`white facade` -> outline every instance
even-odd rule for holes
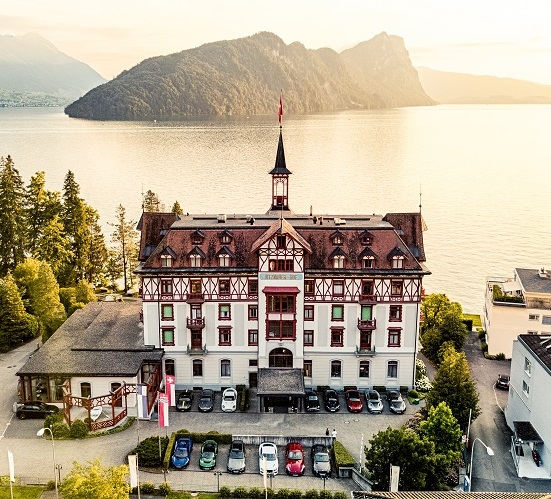
[[[486,287],[484,313],[483,317],[484,327],[487,334],[488,351],[490,355],[504,354],[506,358],[512,358],[513,341],[521,334],[551,334],[551,279],[547,272],[534,269],[515,269],[513,278],[492,278],[487,280]],[[498,287],[501,292],[494,296],[494,286]]]
[[[551,405],[551,335],[534,336],[530,335],[523,335],[513,342],[513,349],[511,365],[509,396],[505,414],[508,426],[515,432],[515,423],[530,423],[539,437],[532,440],[521,435],[515,435],[511,444],[511,449],[519,477],[546,478],[551,478],[551,427],[550,423]],[[541,465],[537,467],[531,453],[536,449],[541,459]]]

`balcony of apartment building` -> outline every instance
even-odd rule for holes
[[[191,304],[196,303],[194,304],[199,304],[204,303],[205,300],[204,295],[202,292],[190,292],[192,293],[187,293],[186,301]]]
[[[487,280],[486,301],[487,305],[519,307],[526,307],[526,301],[519,282],[514,279],[504,278],[493,278]]]
[[[359,318],[358,320],[358,324],[357,326],[360,331],[368,330],[372,330],[376,329],[376,319],[364,320],[363,320]]]

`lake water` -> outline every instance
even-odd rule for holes
[[[284,117],[284,143],[288,168],[293,172],[290,181],[290,205],[296,213],[308,213],[311,205],[315,214],[345,214],[417,211],[422,190],[422,211],[429,230],[424,234],[428,268],[434,273],[424,281],[426,292],[445,292],[452,300],[460,302],[466,312],[481,313],[486,276],[511,276],[514,267],[551,266],[551,106],[492,106],[442,106]],[[0,156],[11,155],[26,184],[36,171],[45,170],[48,189],[61,191],[64,177],[69,169],[74,172],[83,198],[99,211],[106,235],[118,204],[124,205],[131,219],[139,220],[142,192],[151,188],[169,208],[176,199],[189,213],[263,213],[269,208],[271,191],[269,171],[274,165],[278,136],[277,116],[271,117],[178,123],[124,122],[98,122],[70,119],[58,108],[0,108]]]

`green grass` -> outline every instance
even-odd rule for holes
[[[13,499],[38,499],[45,488],[39,486],[13,486]],[[0,499],[10,499],[10,486],[0,486]]]
[[[474,328],[477,327],[482,327],[481,316],[476,314],[463,314],[462,316],[463,320],[472,320],[472,324]]]

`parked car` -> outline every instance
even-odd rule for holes
[[[266,467],[266,471],[268,475],[272,475],[274,476],[278,474],[278,461],[277,448],[275,444],[271,442],[265,442],[259,445],[259,466],[260,474],[264,474],[264,457],[265,459]]]
[[[191,410],[193,399],[193,390],[186,389],[178,394],[176,402],[176,411],[187,411]]]
[[[351,412],[361,412],[363,409],[363,405],[360,392],[357,390],[352,389],[345,392],[345,399],[348,411]]]
[[[313,473],[321,477],[329,477],[331,470],[331,461],[330,457],[329,452],[326,446],[320,444],[312,445],[311,451],[312,461],[312,465]]]
[[[29,418],[44,418],[50,414],[54,414],[59,412],[59,408],[55,405],[51,405],[38,401],[33,401],[27,402],[17,406],[16,415],[19,419],[23,420]]]
[[[509,375],[499,374],[498,375],[496,385],[497,388],[508,390],[509,389],[510,377]]]
[[[371,389],[365,392],[367,409],[369,413],[373,414],[382,413],[383,411],[383,405],[380,394],[377,390]]]
[[[315,412],[320,410],[320,403],[319,398],[316,392],[311,390],[307,390],[309,391],[306,391],[306,398],[305,396],[306,404],[306,411],[309,412]]]
[[[286,465],[285,470],[288,475],[297,476],[303,475],[305,470],[304,457],[304,450],[301,444],[297,442],[289,442],[286,447]]]
[[[176,441],[173,452],[171,458],[171,462],[173,467],[177,469],[183,469],[189,465],[191,452],[193,448],[193,443],[191,439],[187,437],[179,437]]]
[[[401,396],[399,390],[397,389],[391,388],[386,390],[386,399],[390,407],[390,405],[391,401],[397,399]]]
[[[237,407],[237,391],[233,388],[228,388],[224,390],[222,397],[221,409],[225,412],[234,412]]]
[[[329,389],[324,392],[324,405],[326,410],[330,412],[336,412],[340,410],[340,405],[338,395],[335,390]]]
[[[406,410],[406,405],[400,393],[398,393],[398,398],[394,398],[390,400],[389,401],[389,408],[391,412],[398,414],[403,414]]]
[[[201,394],[198,407],[199,411],[204,412],[209,412],[213,410],[214,404],[214,391],[210,389],[203,389]]]
[[[209,439],[202,444],[200,457],[199,464],[200,469],[214,469],[216,465],[216,461],[218,450],[218,445],[216,441]]]
[[[227,471],[230,473],[243,473],[245,470],[246,456],[245,445],[243,441],[239,440],[233,440],[230,446],[230,449],[227,467]]]

